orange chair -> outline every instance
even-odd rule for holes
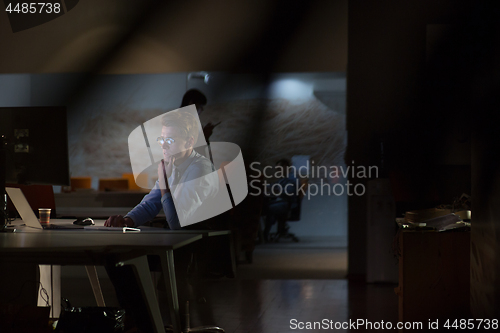
[[[105,178],[99,180],[99,191],[125,191],[129,189],[129,180],[124,178]]]
[[[90,189],[91,187],[92,178],[90,177],[71,177],[70,180],[71,186],[71,190],[74,191],[77,189]]]
[[[128,180],[128,189],[131,190],[143,190],[145,189],[141,187],[136,184],[138,183],[144,186],[148,184],[148,174],[146,173],[140,173],[137,179],[137,183],[136,181],[133,174],[131,173],[124,173],[121,177]]]

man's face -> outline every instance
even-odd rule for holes
[[[182,131],[174,127],[168,127],[162,126],[161,136],[165,139],[173,139],[174,143],[173,141],[170,145],[167,141],[163,142],[162,147],[164,159],[167,160],[172,156],[178,158],[182,157],[187,154],[187,150],[189,149],[188,143],[186,138]]]

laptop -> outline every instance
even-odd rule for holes
[[[26,226],[38,229],[84,229],[84,226],[79,225],[75,225],[71,223],[42,225],[39,221],[21,190],[18,188],[14,188],[6,187],[6,191]]]

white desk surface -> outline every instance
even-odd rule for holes
[[[229,235],[231,231],[185,230],[171,230],[160,228],[141,227],[141,232],[104,231],[100,230],[68,229],[43,230],[22,226],[22,220],[18,219],[12,222],[17,232],[9,233],[0,233],[0,257],[4,260],[28,262],[40,264],[65,265],[71,264],[102,265],[102,254],[117,254],[132,257],[142,255],[154,255],[169,250],[174,250],[206,237]],[[72,223],[75,219],[51,219],[51,223],[55,224],[66,223]],[[94,220],[97,226],[103,226],[105,220]]]
[[[229,235],[232,231],[226,230],[173,230],[162,228],[157,228],[145,226],[140,226],[141,234],[148,234],[152,233],[165,234],[202,234],[203,237],[225,235]],[[33,228],[25,227],[21,219],[17,219],[12,221],[8,228],[11,229],[16,229],[16,232],[33,232],[38,233],[42,232],[44,233],[51,232],[78,233],[87,232],[84,234],[93,234],[97,232],[115,233],[120,231],[87,230],[81,229],[64,229],[42,230]],[[76,220],[72,218],[73,219],[51,219],[49,224],[71,224]],[[95,226],[103,227],[105,220],[103,219],[93,219]],[[127,232],[130,233],[137,233],[135,232]]]
[[[0,233],[0,257],[3,262],[17,262],[53,265],[104,265],[109,256],[114,256],[122,258],[133,258],[145,255],[155,255],[163,253],[168,250],[174,250],[203,238],[201,234],[175,234],[133,233],[90,231],[72,232],[44,230],[39,232]]]
[[[94,231],[70,232],[48,231],[44,230],[39,232],[27,232],[5,233],[0,233],[0,253],[7,250],[14,251],[17,249],[24,251],[30,249],[37,251],[43,251],[48,248],[55,249],[59,251],[78,249],[90,250],[115,247],[156,249],[161,250],[178,248],[202,238],[201,234],[181,234],[137,233],[109,232]]]
[[[125,256],[133,256],[158,253],[168,250],[173,250],[189,244],[203,237],[202,233],[192,233],[172,232],[168,233],[148,232],[96,231],[90,231],[82,229],[58,230],[42,230],[22,226],[17,228],[15,233],[0,233],[0,257],[4,260],[19,260],[41,264],[71,264],[73,260],[77,265],[88,261],[88,264],[98,264],[101,254],[128,254]],[[52,223],[69,223],[75,220],[51,220]],[[104,220],[96,221],[96,225],[103,225]],[[22,220],[16,220],[12,224],[22,224]]]

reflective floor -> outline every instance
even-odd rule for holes
[[[320,322],[325,319],[340,323],[362,319],[374,322],[382,321],[396,323],[398,318],[398,299],[394,292],[395,284],[370,284],[350,282],[344,279],[330,280],[261,280],[239,279],[222,279],[203,282],[198,295],[206,299],[206,304],[201,301],[190,303],[191,327],[214,324],[224,328],[227,333],[237,333],[328,332],[347,332],[347,329],[322,329],[300,330],[303,324],[305,329],[308,322]],[[76,306],[96,306],[87,279],[69,279],[63,282],[63,290],[71,291],[70,296]],[[118,306],[112,285],[105,279],[101,281],[107,306]],[[351,329],[352,332],[380,332],[381,330],[359,329]],[[79,288],[71,287],[76,281]]]
[[[253,264],[248,264],[243,261],[240,262],[237,275],[239,279],[342,279],[346,277],[347,273],[347,241],[346,237],[340,237],[329,236],[325,237],[301,237],[298,243],[293,242],[289,240],[276,243],[258,244],[253,253]]]
[[[209,301],[207,304],[199,304],[191,312],[193,326],[204,324],[209,324],[206,320],[211,320],[203,309],[212,308],[213,321],[230,333],[241,333],[245,332],[262,333],[274,333],[303,331],[310,332],[323,332],[327,331],[346,332],[350,330],[340,328],[343,323],[360,319],[373,322],[397,322],[397,310],[398,300],[393,290],[396,285],[372,285],[361,283],[351,283],[346,280],[222,280],[205,282],[203,291]],[[363,326],[353,331],[366,332],[372,331]],[[199,312],[204,318],[200,320]]]

